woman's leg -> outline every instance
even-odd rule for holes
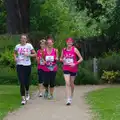
[[[44,71],[40,69],[39,71],[38,69],[38,73],[39,85],[39,97],[42,97],[43,89],[44,89],[43,85],[44,77]]]
[[[64,77],[66,84],[66,89],[67,101],[67,105],[71,104],[70,103],[71,91],[70,80],[70,76],[69,72],[65,71],[64,73]]]
[[[24,81],[26,92],[26,100],[29,100],[30,98],[29,92],[30,82],[31,68],[31,66],[24,66],[24,75],[25,73]]]
[[[44,83],[43,84],[45,89],[44,98],[47,98],[48,96],[48,91],[49,79],[49,72],[44,72]]]
[[[26,103],[25,96],[25,92],[24,79],[24,74],[23,69],[24,69],[22,65],[17,65],[17,73],[19,81],[20,87],[20,93],[22,97],[22,101],[21,104],[25,104]]]
[[[53,95],[55,83],[56,73],[55,71],[51,71],[49,77],[50,75],[50,96],[52,99]]]
[[[72,76],[70,76],[70,80],[71,92],[71,99],[73,97],[74,89],[74,82],[76,75]]]

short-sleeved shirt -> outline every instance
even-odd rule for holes
[[[24,54],[31,54],[31,52],[34,48],[33,47],[30,43],[26,43],[25,45],[21,45],[21,44],[16,45],[14,50],[17,51],[17,59],[16,64],[19,65],[27,66],[31,65],[31,60],[29,56],[25,56]]]

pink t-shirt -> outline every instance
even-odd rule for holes
[[[43,61],[43,59],[44,49],[43,51],[39,50],[37,52],[37,57],[39,57],[39,63],[37,67],[38,67],[38,70],[41,69],[44,71],[45,69],[45,65]],[[42,52],[43,52],[43,53],[42,54]]]
[[[73,63],[75,64],[77,61],[77,57],[75,51],[75,47],[73,46],[71,50],[67,50],[65,47],[63,50],[63,69],[64,71],[77,72],[78,70],[78,65],[76,65],[73,67],[72,67],[68,64]]]
[[[52,48],[52,50],[50,54],[46,51],[48,50],[46,48],[44,52],[46,64],[45,67],[45,71],[49,72],[50,71],[57,71],[58,67],[57,68],[56,57],[56,49],[54,48]]]

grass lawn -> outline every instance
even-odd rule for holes
[[[90,105],[91,105],[91,110],[92,108],[93,114],[97,117],[94,117],[94,120],[120,120],[120,87],[110,87],[112,88],[107,88],[100,90],[94,91],[88,94],[87,96],[87,100]]]
[[[2,120],[5,115],[7,115],[8,112],[11,112],[15,109],[21,106],[20,101],[21,103],[21,100],[19,90],[19,86],[13,86],[9,85],[9,86],[4,85],[0,85],[0,120]],[[33,86],[32,89],[34,88]]]

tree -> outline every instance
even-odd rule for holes
[[[29,3],[30,5],[29,0],[5,0],[5,5],[7,13],[7,29],[8,33],[14,34],[23,33],[27,33],[29,30]]]
[[[6,33],[6,11],[3,0],[0,0],[0,34]]]

